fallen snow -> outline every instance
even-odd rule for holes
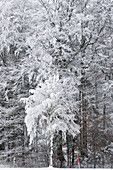
[[[36,170],[75,170],[75,169],[80,169],[76,167],[75,168],[54,168],[55,167],[35,168]],[[10,168],[12,169],[15,169],[15,168],[7,167],[7,165],[5,166],[4,165],[2,166],[2,165],[0,165],[0,170],[3,169],[4,170],[6,169],[6,170]],[[34,168],[16,168],[16,170],[20,169],[20,170],[34,170]],[[88,168],[86,169],[85,167],[84,169],[82,168],[83,170],[90,170],[90,168]],[[102,170],[102,168],[98,168],[98,170]],[[103,170],[109,170],[105,168]],[[93,170],[93,168],[91,168],[91,170]],[[7,167],[7,168],[6,168]]]
[[[50,168],[52,167],[49,167],[45,168],[35,168],[37,170],[74,170],[78,168],[52,168],[54,167]],[[34,168],[17,168],[16,169],[16,170],[20,169],[21,170],[34,170]],[[14,169],[16,168],[7,167],[7,169],[5,165],[5,167],[0,166],[0,170],[2,169],[5,170],[6,168],[6,170],[10,168],[13,169]]]

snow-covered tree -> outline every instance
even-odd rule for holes
[[[46,134],[44,135],[50,139],[51,139],[51,158],[52,156],[52,147],[53,139],[55,132],[63,131],[63,136],[65,136],[67,131],[74,136],[78,135],[79,130],[79,126],[75,123],[76,121],[75,117],[78,107],[77,109],[76,99],[76,95],[78,91],[75,85],[75,80],[71,78],[72,79],[67,78],[61,79],[59,79],[59,75],[56,76],[53,76],[49,77],[49,79],[42,83],[40,83],[34,92],[34,94],[29,97],[29,98],[25,100],[26,102],[26,111],[27,115],[25,119],[26,125],[27,125],[28,133],[30,136],[30,142],[31,144],[34,137],[35,137],[37,128],[35,127],[38,119],[39,127],[42,128],[42,134]]]

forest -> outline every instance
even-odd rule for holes
[[[12,167],[38,168],[43,167],[72,168],[113,168],[113,77],[113,0],[0,0],[0,91],[0,164]]]

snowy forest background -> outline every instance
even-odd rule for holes
[[[78,167],[77,156],[77,151],[79,154],[80,164],[81,168],[113,168],[113,0],[0,0],[0,162],[4,164],[8,164],[14,167],[49,167],[50,158],[52,166],[57,167]]]

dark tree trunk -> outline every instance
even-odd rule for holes
[[[103,132],[105,130],[106,122],[106,105],[104,103],[103,110]],[[104,155],[104,151],[103,151],[102,164],[102,168],[104,168],[105,162]]]
[[[67,167],[69,167],[69,142],[68,135],[68,131],[66,134],[66,138],[67,150]]]
[[[62,147],[62,141],[63,143],[62,138],[62,131],[59,131],[59,145],[57,150],[58,158],[60,162],[60,168],[64,167],[63,166],[64,159]]]
[[[75,155],[74,157],[75,145],[75,138],[73,139],[72,152],[72,168],[74,164]]]
[[[85,96],[82,92],[82,112],[83,122],[82,135],[82,141],[83,139],[82,143],[83,141],[82,146],[83,153],[86,157],[87,155],[87,103],[85,99],[84,98]]]
[[[81,91],[79,91],[79,99],[80,103],[79,108],[79,117],[80,131],[80,135],[79,135],[80,137],[79,141],[80,145],[79,149],[80,147],[80,151],[82,151],[82,123],[81,116],[82,118],[81,111]]]
[[[94,168],[96,168],[96,153],[95,144],[95,140],[93,136],[93,156]]]

